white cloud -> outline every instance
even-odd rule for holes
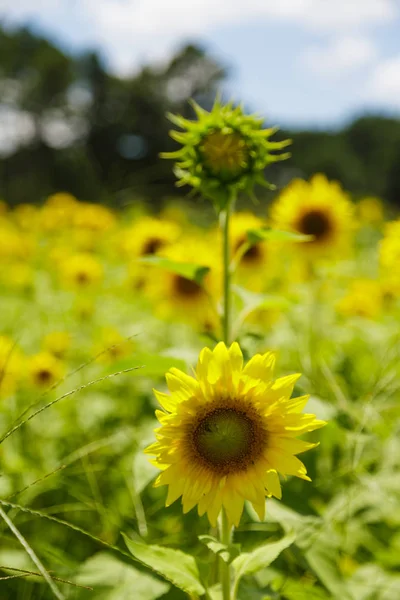
[[[206,34],[214,29],[264,19],[270,22],[288,22],[321,34],[334,31],[349,32],[387,22],[399,14],[397,0],[183,0],[80,0],[76,3],[69,0],[34,0],[0,0],[0,16],[10,22],[19,22],[34,18],[50,27],[53,22],[59,32],[63,25],[59,21],[60,13],[66,14],[76,22],[76,29],[81,30],[82,41],[93,40],[104,48],[116,70],[123,71],[143,60],[164,58],[172,52],[176,46],[186,40]]]
[[[368,83],[366,96],[373,102],[377,103],[397,109],[400,109],[400,53],[399,55],[383,61],[376,67]]]
[[[374,44],[369,38],[357,36],[347,36],[336,39],[334,39],[326,46],[316,46],[308,48],[300,58],[303,65],[306,65],[312,72],[323,77],[330,78],[335,78],[345,76],[354,71],[374,61],[377,56],[377,50]]]

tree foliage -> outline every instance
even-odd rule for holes
[[[0,195],[11,204],[40,200],[55,191],[66,190],[85,200],[105,201],[111,196],[120,205],[139,195],[156,204],[162,197],[177,193],[169,164],[159,160],[159,152],[174,149],[176,144],[168,136],[170,126],[164,114],[169,111],[191,117],[191,108],[187,101],[192,97],[205,108],[210,108],[218,86],[227,71],[202,49],[192,45],[185,46],[168,62],[162,65],[145,66],[133,76],[122,78],[108,72],[100,56],[94,52],[79,56],[69,55],[49,41],[26,29],[10,31],[0,29]],[[339,179],[347,189],[356,195],[379,195],[392,202],[400,202],[400,121],[378,116],[362,116],[339,132],[309,131],[285,131],[278,139],[293,138],[293,159],[284,164],[274,166],[271,174],[280,187],[294,176],[308,177],[321,170],[331,178]]]

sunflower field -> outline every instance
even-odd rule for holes
[[[196,106],[193,121],[170,115],[178,130],[171,133],[181,147],[165,157],[173,160],[179,185],[192,186],[197,202],[169,199],[157,215],[137,200],[124,209],[84,202],[63,191],[52,195],[43,204],[0,205],[0,524],[0,600],[154,600],[206,599],[211,600],[395,600],[400,598],[400,220],[392,208],[376,197],[352,198],[340,184],[317,172],[310,180],[295,179],[274,193],[274,201],[240,205],[243,194],[253,198],[273,162],[287,158],[286,142],[273,142],[273,129],[264,129],[262,120],[217,101],[210,113]]]

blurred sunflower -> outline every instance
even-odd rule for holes
[[[123,255],[129,258],[134,258],[146,255],[151,255],[156,254],[177,240],[181,232],[181,228],[178,224],[171,221],[158,219],[152,217],[146,216],[139,219],[130,227],[123,232],[119,243]]]
[[[387,297],[391,296],[396,297],[400,297],[400,272],[399,268],[400,260],[400,219],[395,221],[387,223],[384,233],[385,234],[380,243],[379,250],[379,260],[380,264],[381,278]]]
[[[42,228],[46,231],[56,231],[71,225],[73,221],[75,212],[78,205],[77,199],[69,193],[60,192],[49,196],[41,210],[40,217],[40,221]]]
[[[110,327],[104,328],[99,332],[99,339],[96,343],[94,349],[94,355],[98,355],[97,361],[104,363],[111,363],[127,357],[132,353],[134,346],[133,342],[120,334],[120,332],[114,328]]]
[[[315,255],[333,255],[334,257],[348,249],[355,223],[353,217],[354,210],[351,202],[346,194],[337,182],[329,181],[323,174],[316,174],[309,182],[299,179],[295,180],[284,189],[271,209],[272,226],[278,229],[291,231],[312,236],[314,240],[296,245],[296,250],[310,256]]]
[[[68,332],[64,331],[53,331],[44,336],[42,343],[43,349],[59,359],[64,358],[71,345],[71,336]]]
[[[309,396],[290,399],[294,385],[300,375],[291,375],[276,380],[272,379],[275,357],[273,353],[256,354],[243,369],[243,358],[239,345],[235,343],[228,349],[221,341],[213,351],[207,348],[201,351],[194,378],[174,368],[167,373],[166,378],[171,395],[155,392],[157,398],[164,410],[155,413],[162,426],[156,431],[157,441],[146,449],[146,453],[157,456],[152,462],[163,471],[155,481],[155,486],[168,485],[167,507],[182,495],[183,512],[187,512],[197,505],[200,516],[206,513],[212,526],[216,526],[217,518],[223,506],[231,524],[238,526],[243,510],[245,500],[249,500],[262,520],[265,513],[265,496],[282,497],[278,472],[309,480],[305,466],[295,455],[317,446],[295,437],[321,427],[326,423],[316,419],[315,415],[301,413]]]
[[[362,225],[378,225],[382,223],[384,219],[384,209],[382,201],[378,198],[374,197],[365,197],[358,202],[356,206],[356,213],[359,220]]]
[[[40,388],[48,388],[58,381],[63,376],[64,370],[62,362],[53,355],[46,351],[44,351],[32,356],[28,358],[28,374],[30,383],[35,387]]]
[[[0,397],[5,397],[12,394],[15,390],[19,381],[22,377],[24,360],[21,352],[16,343],[10,338],[8,336],[0,335]]]
[[[348,292],[337,304],[337,311],[346,316],[359,316],[374,319],[381,313],[383,306],[383,292],[380,282],[373,280],[359,279],[352,282]]]
[[[145,291],[154,304],[155,310],[161,318],[189,321],[204,329],[214,331],[219,321],[216,308],[216,304],[220,297],[221,288],[219,270],[219,257],[205,239],[197,239],[192,237],[166,249],[163,256],[175,262],[182,263],[189,263],[201,266],[209,267],[210,271],[205,277],[201,285],[192,280],[176,273],[154,267],[151,270],[147,269],[147,281],[145,287]]]
[[[234,260],[237,256],[239,260],[237,271],[238,282],[255,291],[260,291],[264,289],[266,280],[271,279],[275,272],[275,267],[276,263],[275,258],[274,246],[265,242],[260,242],[251,246],[246,246],[247,242],[247,232],[252,229],[258,229],[264,227],[265,223],[260,219],[251,213],[234,213],[231,218],[230,229],[231,254]]]
[[[60,281],[70,287],[78,289],[88,288],[97,284],[102,280],[103,274],[103,269],[101,264],[93,255],[86,253],[79,253],[63,259],[60,264]]]

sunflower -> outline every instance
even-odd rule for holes
[[[238,258],[237,276],[239,283],[255,291],[262,291],[265,287],[266,280],[272,278],[276,270],[274,257],[276,256],[273,245],[265,242],[260,242],[246,248],[247,238],[247,232],[250,230],[265,227],[265,223],[261,219],[250,213],[241,212],[232,214],[230,226],[230,234],[231,254],[234,259]]]
[[[65,282],[67,286],[79,289],[82,289],[90,287],[100,282],[103,276],[103,267],[95,257],[88,253],[78,253],[63,259],[60,264],[60,275],[61,281]]]
[[[386,225],[384,238],[380,241],[379,256],[381,278],[387,297],[400,297],[400,275],[398,266],[400,259],[400,219],[395,221],[390,222]]]
[[[71,336],[68,332],[64,331],[54,331],[47,334],[43,339],[42,345],[44,349],[57,358],[60,359],[64,358],[68,351],[70,347],[71,343]]]
[[[337,182],[329,181],[324,175],[316,174],[309,182],[298,179],[293,181],[280,195],[277,201],[273,206],[271,212],[272,225],[277,229],[293,231],[302,234],[313,236],[312,240],[303,244],[297,244],[295,248],[308,254],[339,254],[347,248],[351,239],[351,234],[354,229],[353,206],[347,195]]]
[[[369,318],[376,318],[382,312],[383,294],[382,286],[378,281],[365,279],[358,279],[353,281],[347,294],[337,303],[337,310],[345,316],[357,316]]]
[[[309,480],[305,467],[296,455],[317,445],[297,439],[298,435],[320,428],[326,423],[316,419],[315,415],[300,413],[309,396],[290,399],[294,385],[300,375],[290,375],[276,380],[272,379],[275,357],[273,353],[256,354],[243,369],[243,357],[238,343],[233,343],[229,349],[221,341],[213,351],[205,347],[201,352],[194,378],[172,367],[165,377],[171,394],[154,392],[164,410],[155,413],[162,426],[156,431],[157,441],[146,449],[146,453],[157,456],[152,462],[163,471],[156,480],[155,486],[168,485],[167,507],[181,496],[185,514],[197,504],[199,516],[206,513],[213,527],[223,506],[230,523],[237,526],[240,520],[245,500],[249,500],[262,520],[265,512],[265,496],[282,497],[278,472]]]
[[[181,228],[178,224],[171,221],[146,216],[141,218],[130,227],[123,232],[120,242],[120,248],[124,256],[128,258],[134,258],[142,256],[156,254],[178,239],[181,232]]]
[[[16,343],[10,338],[8,336],[0,335],[0,397],[4,397],[10,395],[14,392],[23,371],[23,357]]]
[[[47,351],[43,351],[33,356],[31,356],[28,362],[28,372],[30,381],[35,387],[42,388],[48,388],[62,377],[64,370],[61,361]]]
[[[195,281],[172,271],[158,269],[155,267],[147,270],[146,281],[143,288],[148,296],[154,304],[158,313],[161,318],[188,321],[204,329],[214,331],[218,323],[216,304],[220,297],[220,290],[219,257],[215,255],[206,239],[198,239],[191,237],[180,242],[166,249],[163,255],[172,261],[185,264],[193,264],[210,268],[201,285]]]
[[[382,224],[384,220],[384,207],[382,202],[379,198],[373,197],[365,197],[358,202],[356,206],[357,215],[359,220],[362,225],[370,225],[374,226]]]
[[[218,98],[209,113],[192,101],[192,105],[198,120],[189,120],[177,115],[169,114],[169,119],[183,131],[171,131],[170,136],[183,146],[175,152],[162,153],[161,157],[176,160],[175,173],[179,180],[177,186],[189,185],[217,203],[223,209],[230,199],[242,191],[252,196],[255,184],[267,185],[264,176],[264,170],[269,164],[289,157],[287,153],[278,152],[290,144],[289,140],[274,142],[270,140],[277,128],[263,129],[263,120],[254,115],[245,115],[242,106],[234,107],[232,103],[222,106]]]

